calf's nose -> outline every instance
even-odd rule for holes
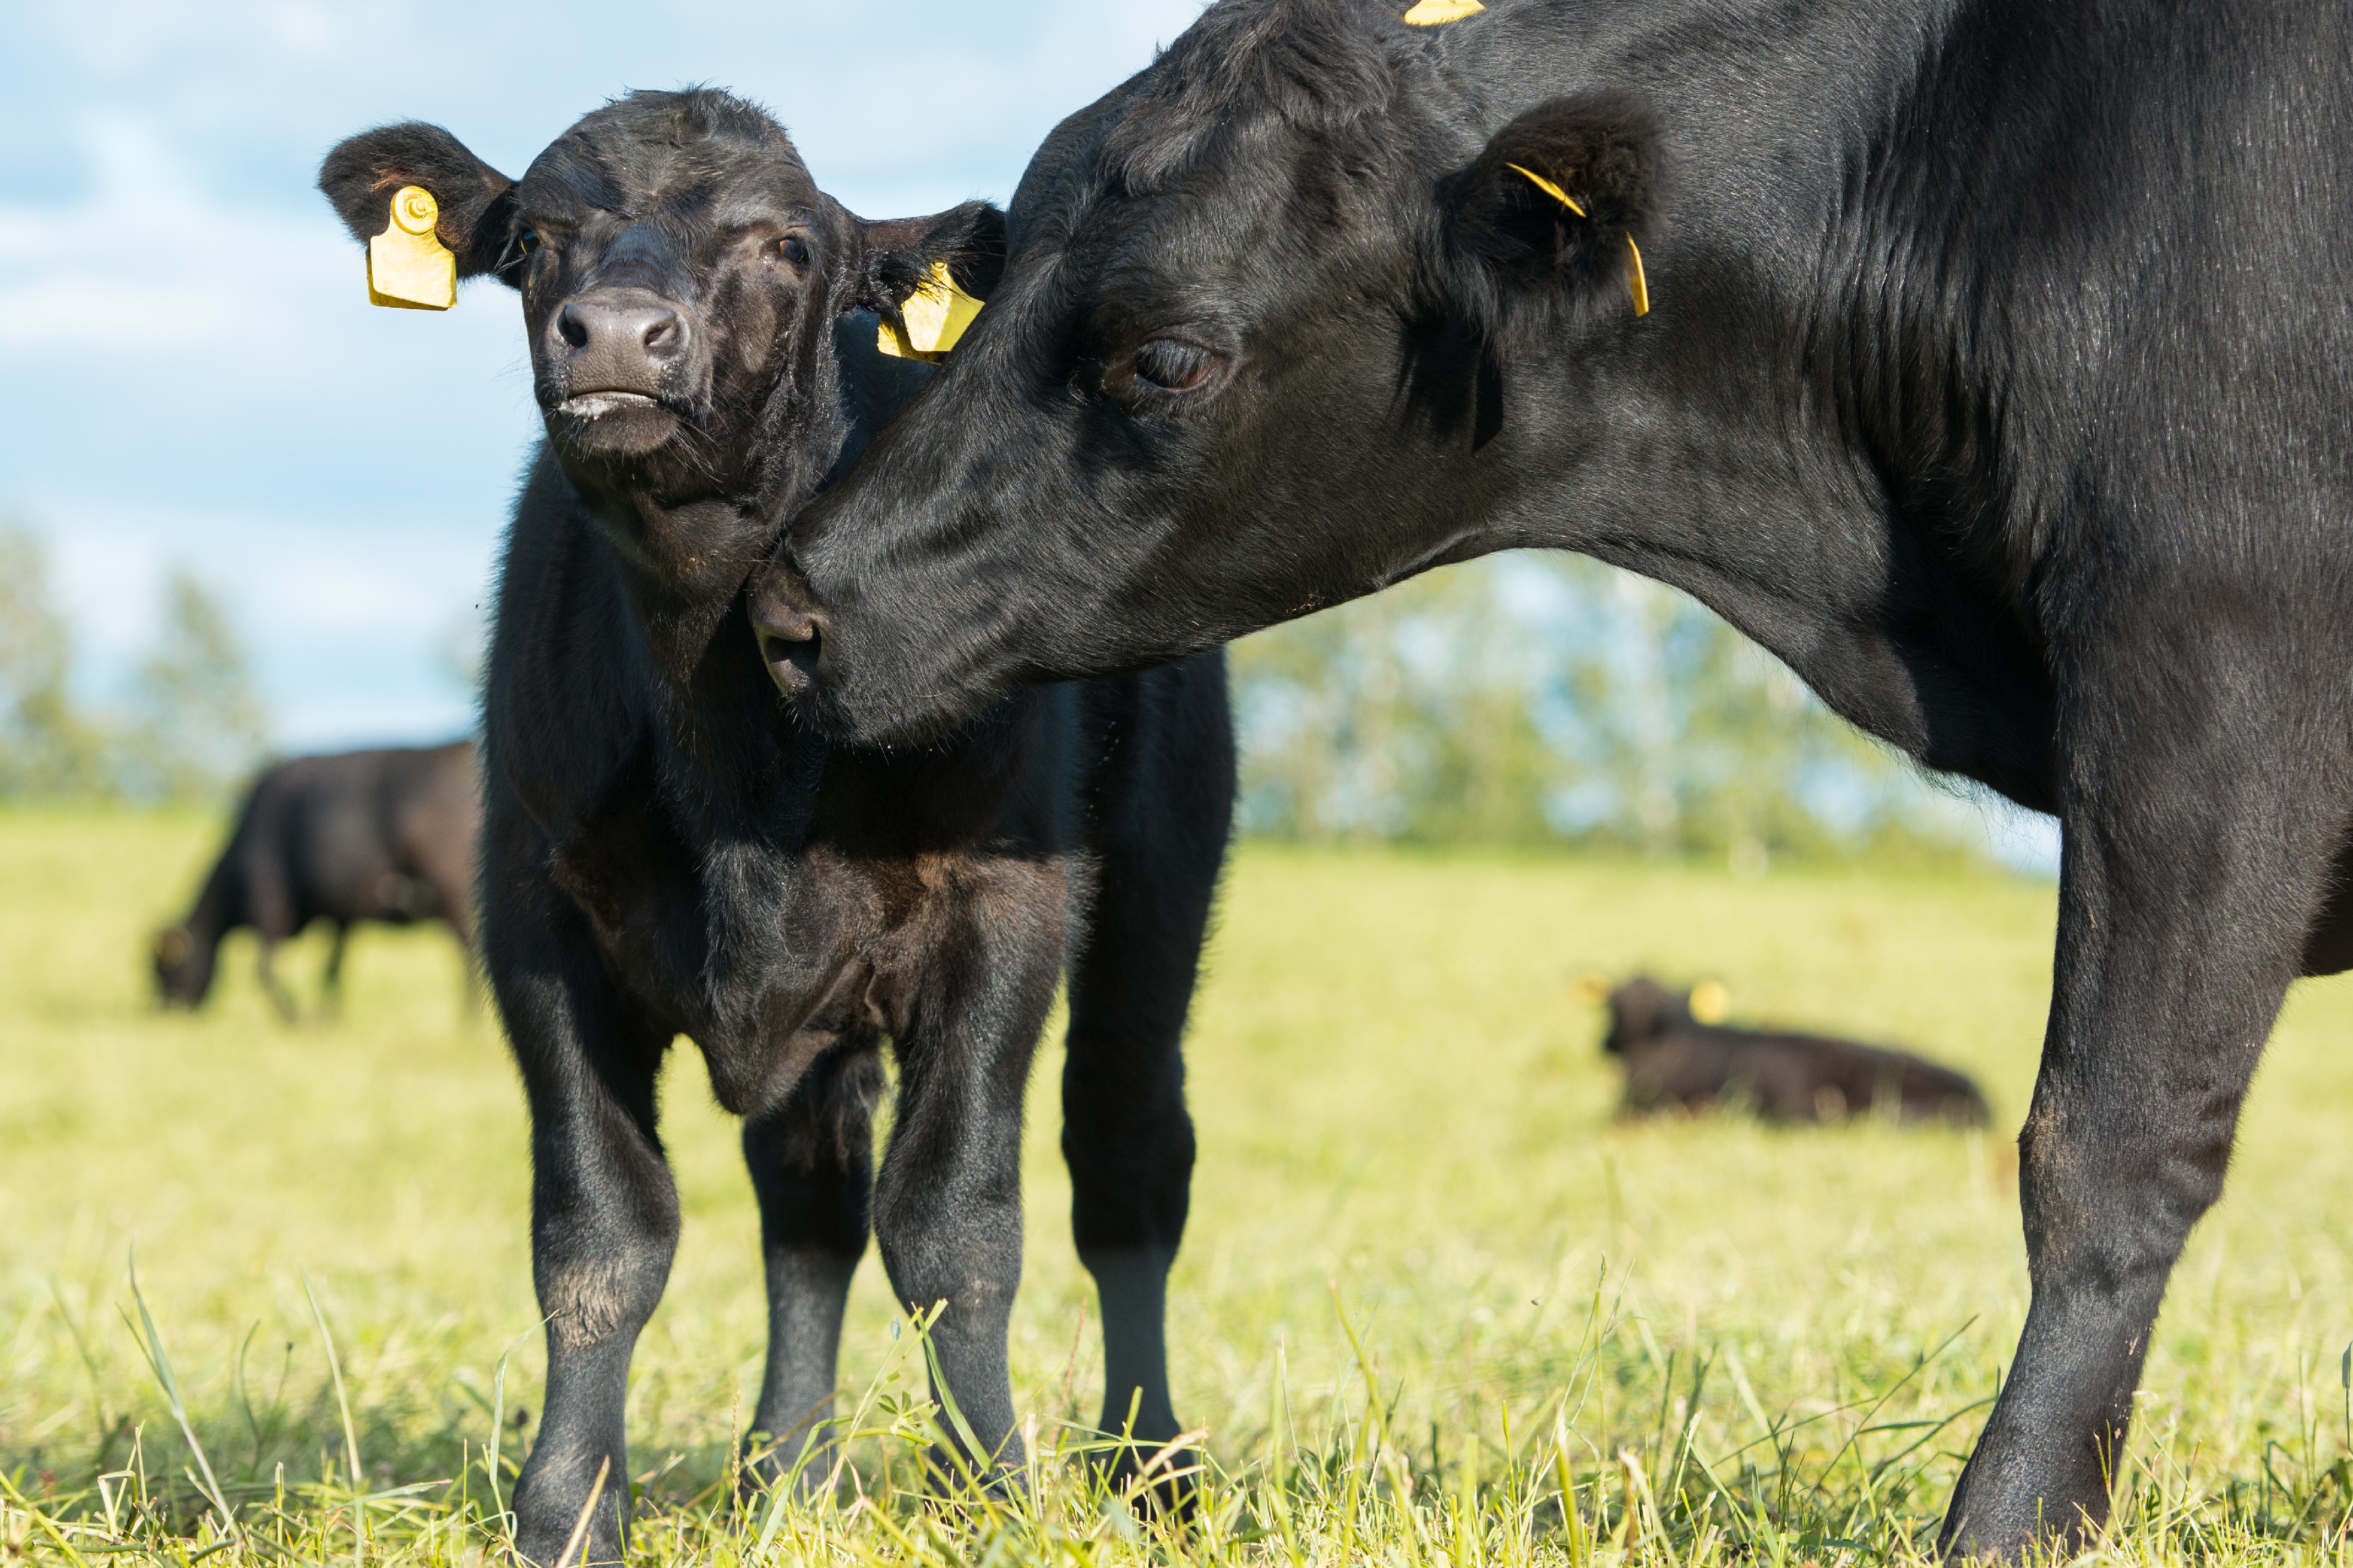
[[[589,295],[567,302],[559,312],[554,327],[565,349],[571,391],[576,394],[596,391],[659,392],[662,373],[686,352],[691,331],[681,312],[656,298]]]

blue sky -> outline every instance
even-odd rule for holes
[[[935,211],[972,196],[1008,197],[1029,153],[1057,120],[1141,67],[1198,13],[1199,0],[1022,0],[998,6],[911,0],[887,6],[771,0],[757,5],[274,0],[81,0],[0,6],[0,512],[24,515],[47,541],[89,684],[101,695],[149,647],[164,573],[187,563],[227,598],[255,659],[282,746],[301,748],[437,737],[466,726],[470,703],[439,653],[480,605],[520,460],[537,430],[514,297],[496,285],[470,284],[448,316],[370,309],[359,255],[311,187],[319,157],[343,134],[394,119],[438,121],[511,175],[581,113],[625,89],[709,82],[762,100],[786,123],[821,186],[869,217]]]

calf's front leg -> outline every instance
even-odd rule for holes
[[[585,1532],[569,1568],[620,1562],[630,1492],[625,1431],[627,1378],[634,1343],[662,1294],[680,1228],[677,1195],[655,1130],[655,1078],[670,1033],[649,1022],[603,967],[576,913],[552,900],[519,919],[486,921],[491,975],[524,1083],[532,1120],[533,1277],[545,1325],[547,1373],[540,1429],[515,1490],[516,1543],[524,1561],[553,1568],[586,1517]]]
[[[1046,910],[1011,900],[978,901],[949,951],[934,958],[934,972],[896,1037],[900,1077],[894,1129],[879,1176],[874,1205],[876,1238],[897,1298],[912,1313],[946,1303],[930,1335],[939,1374],[933,1394],[952,1399],[979,1449],[962,1456],[979,1474],[1024,1463],[1024,1447],[1015,1428],[1007,1357],[1009,1314],[1020,1271],[1023,1234],[1019,1172],[1023,1097],[1034,1047],[1052,1000],[1063,952],[1059,899]]]

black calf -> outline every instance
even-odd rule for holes
[[[889,752],[831,747],[777,699],[745,612],[788,641],[790,583],[747,607],[744,585],[800,507],[930,372],[876,353],[877,323],[939,262],[977,293],[994,279],[999,220],[977,204],[920,221],[866,224],[817,190],[781,129],[754,107],[718,92],[638,93],[585,118],[512,184],[436,127],[407,123],[351,139],[328,156],[321,184],[357,237],[382,232],[393,192],[426,186],[461,275],[489,272],[519,289],[547,437],[520,499],[503,566],[486,701],[485,958],[522,1071],[533,1121],[533,1270],[549,1331],[544,1423],[516,1493],[522,1554],[553,1562],[609,1465],[584,1560],[617,1560],[626,1517],[624,1405],[631,1347],[661,1294],[678,1231],[678,1203],[656,1131],[655,1073],[675,1035],[701,1046],[717,1099],[738,1115],[761,1211],[771,1317],[768,1363],[754,1424],[797,1455],[830,1403],[844,1294],[871,1224],[899,1300],[920,1310],[945,1300],[934,1343],[945,1384],[990,1459],[1021,1459],[1006,1365],[1007,1322],[1021,1260],[1018,1150],[1029,1058],[1066,967],[1071,1003],[1064,1093],[1078,1247],[1103,1298],[1107,1427],[1137,1404],[1136,1437],[1155,1446],[1176,1435],[1162,1352],[1162,1282],[1183,1230],[1192,1150],[1178,1045],[1229,821],[1233,768],[1222,663],[1213,655],[1144,676],[1028,691],[994,705],[946,743]],[[870,1121],[886,1040],[900,1067],[896,1128],[876,1173]]]
[[[364,921],[403,925],[432,918],[448,922],[462,946],[471,948],[471,868],[480,820],[480,788],[472,744],[462,742],[435,748],[375,750],[296,758],[268,769],[253,784],[240,808],[235,828],[187,917],[157,935],[153,951],[154,979],[164,1003],[193,1008],[202,1004],[212,984],[219,943],[228,931],[249,925],[260,938],[259,973],[266,992],[287,1022],[297,1016],[294,998],[273,972],[276,948],[319,919],[331,922],[335,935],[323,974],[324,1005],[336,1005],[350,927]]]
[[[1735,1029],[1702,1022],[1693,1016],[1690,993],[1675,993],[1642,975],[1608,994],[1610,1023],[1602,1049],[1619,1058],[1626,1077],[1624,1106],[1629,1113],[1745,1104],[1770,1121],[1818,1122],[1886,1110],[1907,1121],[1937,1118],[1969,1127],[1985,1125],[1990,1113],[1981,1093],[1966,1076],[1905,1052],[1834,1038]]]

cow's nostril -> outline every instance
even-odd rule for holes
[[[768,631],[760,637],[763,658],[778,688],[788,699],[805,695],[816,687],[821,650],[821,636],[814,626],[804,622],[785,632]]]
[[[558,330],[565,342],[575,349],[585,347],[589,341],[590,330],[588,323],[579,315],[575,307],[568,305],[558,314]]]
[[[643,328],[642,343],[649,354],[674,354],[683,350],[686,335],[683,321],[675,311],[664,311]]]

